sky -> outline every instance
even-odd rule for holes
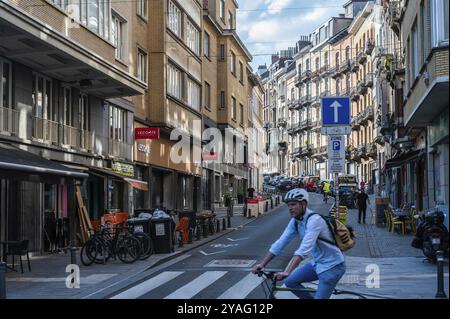
[[[308,35],[315,29],[330,18],[344,12],[342,5],[349,0],[238,0],[239,8],[237,12],[237,32],[253,56],[253,60],[251,66],[255,72],[258,66],[265,63],[269,66],[271,62],[271,53],[275,54],[279,51],[294,46],[301,36]]]

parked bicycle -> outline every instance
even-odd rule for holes
[[[94,263],[100,264],[104,264],[111,258],[115,259],[118,258],[125,263],[132,263],[139,259],[143,260],[148,258],[153,252],[153,244],[150,237],[146,234],[142,233],[133,234],[127,224],[124,228],[121,224],[112,226],[110,225],[104,225],[99,232],[93,234],[89,240],[85,242],[81,249],[80,258],[83,265],[88,266]]]

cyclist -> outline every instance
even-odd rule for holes
[[[327,202],[330,190],[330,185],[328,181],[324,181],[323,190],[323,200],[326,204]]]
[[[335,241],[324,219],[307,208],[309,200],[309,195],[305,190],[296,188],[288,192],[285,197],[284,201],[288,204],[289,212],[292,218],[281,236],[277,241],[272,244],[270,249],[263,261],[253,267],[252,272],[256,274],[261,270],[274,258],[282,252],[282,251],[298,233],[301,238],[301,242],[300,246],[294,253],[294,255],[284,272],[280,272],[275,275],[277,280],[282,280],[286,277],[285,284],[288,288],[297,289],[303,289],[302,283],[319,280],[318,288],[314,298],[319,299],[329,299],[338,282],[344,274],[346,269],[344,256],[341,251],[336,245],[329,243]],[[308,292],[294,291],[292,292],[302,299],[312,299],[312,297]],[[313,261],[305,263],[299,267],[297,266],[308,257],[312,257]]]

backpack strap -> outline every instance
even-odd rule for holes
[[[308,215],[305,221],[306,226],[310,217],[314,215],[319,215],[325,222],[332,235],[333,233],[333,232],[329,223],[321,214],[315,213],[310,213],[312,214]],[[320,235],[317,239],[330,244],[333,245],[338,246],[335,240],[333,241],[327,240],[329,239],[321,238]],[[295,229],[297,233],[298,231],[298,220],[294,218],[295,224]]]

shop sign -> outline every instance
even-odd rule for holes
[[[141,139],[159,139],[160,135],[159,130],[159,128],[155,127],[150,127],[146,128],[135,128],[135,138],[136,140]]]
[[[150,147],[149,145],[141,144],[137,144],[137,149],[138,151],[146,154],[146,155],[150,154]]]
[[[119,162],[113,162],[112,165],[112,170],[117,173],[125,176],[132,177],[134,176],[134,167],[133,165]]]

